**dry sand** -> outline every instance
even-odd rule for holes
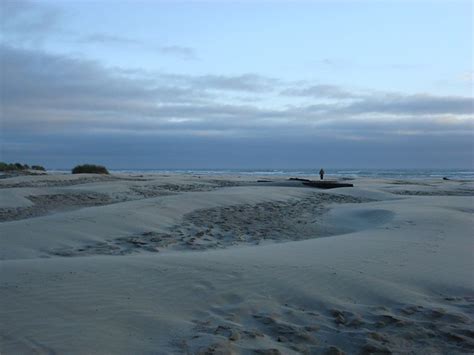
[[[42,175],[0,179],[0,349],[2,354],[332,354],[376,353],[449,354],[474,352],[474,277],[473,239],[474,186],[473,182],[433,180],[413,181],[360,179],[353,181],[355,187],[330,190],[319,190],[280,178],[258,184],[256,177],[226,176],[217,178],[185,175],[120,175],[106,176],[84,175]]]

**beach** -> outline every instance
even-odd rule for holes
[[[2,354],[377,354],[402,353],[450,354],[474,352],[474,182],[465,180],[357,178],[348,181],[355,186],[331,189],[312,188],[283,176],[122,173],[107,175],[83,174],[53,174],[16,176],[0,179],[0,349]]]

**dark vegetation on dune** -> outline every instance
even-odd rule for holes
[[[29,166],[28,164],[14,163],[10,163],[0,162],[0,171],[5,172],[23,171],[28,170],[46,171],[44,167],[39,165],[35,165]]]
[[[78,165],[72,169],[72,174],[90,173],[95,174],[109,174],[109,173],[106,167],[99,165],[88,164],[84,164],[82,165]]]

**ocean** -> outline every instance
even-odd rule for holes
[[[474,169],[343,169],[331,169],[329,168],[325,169],[326,177],[351,178],[363,177],[380,178],[405,179],[433,179],[446,177],[452,179],[474,180]],[[132,173],[136,174],[159,173],[163,174],[170,173],[178,173],[194,175],[226,175],[230,174],[264,176],[305,176],[312,175],[317,176],[319,173],[319,168],[315,169],[108,169],[112,173]],[[61,169],[51,171],[61,173],[69,173],[71,170]]]

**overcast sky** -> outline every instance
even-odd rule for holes
[[[390,168],[473,168],[474,145],[473,80],[473,6],[471,1],[394,1],[183,1],[46,1],[2,0],[0,4],[1,136],[1,160],[40,164],[53,168],[69,168],[79,163],[100,163],[112,168],[303,168],[307,167]]]

